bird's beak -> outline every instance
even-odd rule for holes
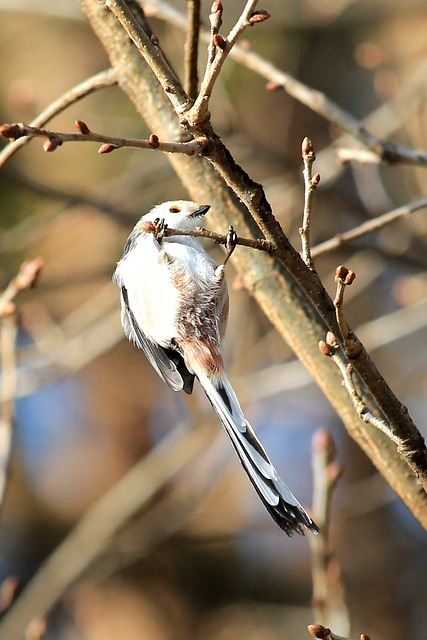
[[[201,217],[205,215],[207,215],[206,214],[210,208],[210,205],[202,205],[202,206],[198,208],[195,212],[190,215],[191,218],[197,217]]]

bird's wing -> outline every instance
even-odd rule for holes
[[[191,393],[193,384],[194,376],[187,371],[179,353],[174,354],[172,350],[166,349],[148,339],[137,322],[130,308],[126,287],[122,286],[121,289],[122,311],[122,323],[126,336],[139,348],[143,350],[147,358],[160,377],[175,391],[179,391],[183,389],[188,393]]]

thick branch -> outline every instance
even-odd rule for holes
[[[181,154],[172,154],[168,156],[182,182],[195,201],[210,202],[215,215],[212,225],[216,231],[226,229],[231,222],[243,237],[258,237],[259,233],[245,210],[249,210],[267,239],[277,245],[277,255],[285,267],[272,263],[271,257],[262,252],[236,251],[232,259],[247,288],[255,297],[273,323],[312,373],[344,421],[351,435],[355,438],[406,503],[427,528],[427,496],[403,460],[396,455],[395,445],[391,443],[379,432],[365,434],[366,425],[359,419],[332,363],[319,353],[317,343],[328,327],[338,334],[333,305],[315,273],[309,271],[274,219],[261,187],[252,181],[234,160],[207,124],[203,132],[209,139],[208,158],[215,171],[199,156],[188,157]],[[120,33],[120,25],[106,16],[102,6],[92,0],[78,0],[109,55],[113,68],[117,68],[120,86],[135,104],[151,129],[168,138],[177,139],[180,130],[169,102],[156,79],[129,42],[126,33]],[[364,392],[368,401],[398,424],[423,480],[427,482],[427,462],[424,442],[405,409],[392,393],[362,347],[359,357],[351,363],[365,384]],[[238,194],[245,207],[241,206],[234,194]],[[221,178],[225,180],[230,189],[225,188]],[[145,100],[148,93],[151,97],[150,101]]]

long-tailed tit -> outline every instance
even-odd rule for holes
[[[252,484],[275,522],[289,535],[295,532],[302,533],[306,527],[317,534],[318,528],[278,475],[262,445],[244,415],[224,369],[221,345],[228,317],[228,294],[224,274],[224,265],[217,265],[194,236],[162,236],[161,229],[165,225],[186,231],[195,229],[210,207],[187,201],[171,201],[158,205],[140,219],[129,236],[114,275],[114,280],[121,289],[122,323],[126,335],[137,347],[141,348],[160,377],[174,390],[192,393],[194,378],[198,379],[224,428]]]

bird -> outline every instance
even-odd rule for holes
[[[174,391],[182,391],[191,394],[196,377],[226,433],[248,477],[271,517],[288,536],[308,530],[318,534],[318,527],[281,479],[252,427],[245,417],[233,388],[225,372],[222,347],[229,312],[229,299],[225,275],[225,265],[235,246],[235,234],[230,226],[226,261],[220,265],[208,254],[197,237],[186,235],[166,235],[165,230],[169,228],[190,232],[199,226],[211,206],[184,200],[175,200],[156,205],[136,223],[125,244],[122,257],[117,264],[113,277],[121,292],[121,321],[126,337],[145,353],[146,357],[157,373]]]

